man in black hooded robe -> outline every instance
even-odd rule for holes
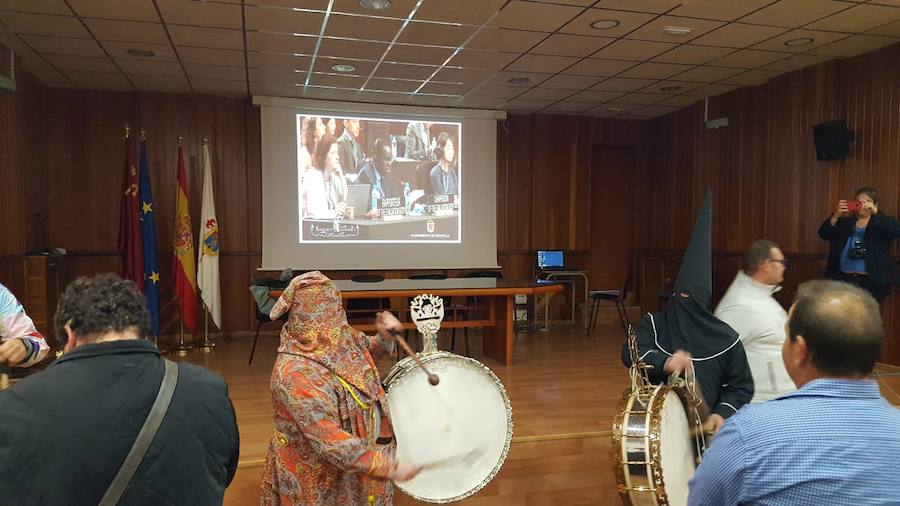
[[[648,372],[650,381],[663,384],[670,375],[692,367],[706,406],[701,412],[709,412],[705,428],[715,433],[730,416],[751,400],[754,392],[753,381],[745,353],[737,332],[724,322],[715,317],[709,310],[712,290],[711,257],[711,194],[707,191],[702,209],[699,215],[670,298],[664,310],[648,314],[641,318],[636,337],[640,360],[652,367]],[[626,367],[632,366],[627,341],[622,350],[622,360]]]

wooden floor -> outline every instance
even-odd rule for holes
[[[475,334],[471,340],[473,355],[486,363],[504,383],[513,406],[515,431],[508,458],[498,476],[479,493],[463,502],[469,505],[558,505],[616,504],[615,482],[609,462],[611,425],[617,402],[626,386],[627,376],[619,357],[623,335],[611,310],[601,315],[601,322],[591,336],[585,336],[584,330],[568,326],[552,327],[551,331],[520,335],[515,345],[514,366],[504,367],[479,355],[481,335]],[[246,505],[258,503],[258,480],[273,424],[269,380],[277,337],[271,335],[260,338],[253,366],[247,366],[251,338],[222,339],[212,353],[193,352],[181,359],[207,367],[225,378],[236,410],[241,437],[241,459],[236,477],[225,496],[225,505]],[[900,368],[880,367],[882,392],[893,404],[900,405]],[[396,505],[420,504],[399,492],[394,495]],[[449,338],[442,336],[440,349],[449,348]],[[383,373],[388,371],[393,362],[384,364]],[[456,350],[461,353],[462,347],[458,337]]]

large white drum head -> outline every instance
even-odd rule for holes
[[[417,499],[430,502],[441,503],[459,500],[475,493],[491,480],[505,460],[512,434],[511,407],[502,385],[489,369],[473,359],[447,354],[436,356],[424,356],[426,367],[441,378],[438,386],[431,386],[422,370],[411,363],[402,364],[404,370],[388,377],[388,398],[398,447],[397,452],[400,461],[412,464],[436,464],[425,469],[414,480],[396,484],[404,492]]]
[[[687,504],[688,492],[688,484],[695,471],[694,440],[690,434],[691,430],[683,403],[677,394],[672,390],[668,390],[663,405],[660,429],[660,458],[663,478],[666,493],[670,505],[682,505]]]

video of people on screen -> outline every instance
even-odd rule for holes
[[[457,123],[308,115],[297,114],[298,196],[301,242],[344,240],[384,242],[458,241],[461,197],[461,180],[460,147],[461,125]]]

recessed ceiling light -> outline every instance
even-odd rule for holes
[[[620,25],[620,21],[612,19],[602,19],[594,21],[590,25],[591,27],[598,30],[605,30],[614,28]]]
[[[676,36],[685,36],[693,32],[694,29],[689,27],[667,26],[660,30],[666,34]]]
[[[350,64],[336,64],[331,66],[332,70],[339,73],[349,73],[353,72],[357,70],[355,66]]]
[[[126,50],[129,55],[139,57],[143,57],[147,58],[156,56],[154,52],[149,50],[134,48]]]
[[[682,90],[682,86],[678,85],[670,85],[668,86],[664,86],[660,88],[660,91],[671,92],[678,91]]]
[[[360,0],[359,2],[360,6],[366,9],[379,11],[384,10],[390,8],[392,4],[391,0]]]
[[[814,42],[813,38],[805,37],[803,38],[791,39],[784,42],[784,46],[795,47],[805,46]]]
[[[610,112],[617,113],[626,112],[627,110],[626,108],[620,107],[609,107],[607,110]]]
[[[508,83],[511,84],[517,85],[524,84],[530,82],[530,78],[526,77],[514,77],[509,79],[508,78]]]

